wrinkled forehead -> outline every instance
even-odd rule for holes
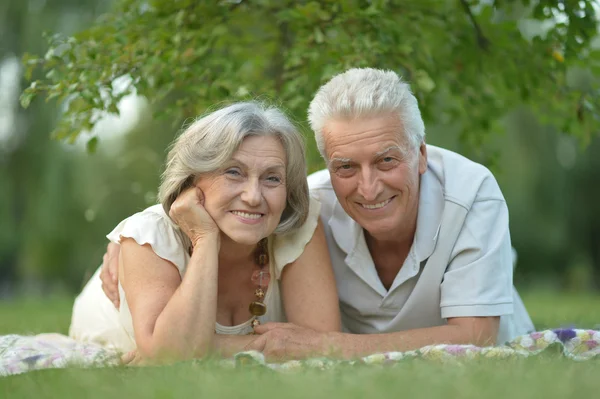
[[[352,118],[344,117],[331,118],[324,125],[322,133],[324,149],[328,158],[339,155],[348,156],[368,153],[372,155],[378,155],[393,150],[405,152],[410,151],[410,141],[405,133],[403,124],[397,114],[389,114],[357,117]]]
[[[250,166],[262,168],[281,167],[285,168],[287,164],[287,155],[285,147],[280,138],[276,135],[249,135],[243,139],[239,146],[233,153],[229,161],[232,162],[238,162],[250,167]]]

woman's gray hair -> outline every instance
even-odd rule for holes
[[[230,159],[246,137],[253,136],[273,136],[279,139],[286,153],[286,205],[279,224],[275,230],[275,234],[284,234],[301,226],[307,218],[309,206],[309,196],[306,175],[305,147],[302,135],[295,126],[278,108],[257,102],[244,102],[233,104],[199,118],[188,127],[183,132],[174,142],[169,152],[158,195],[159,200],[168,215],[172,204],[182,191],[193,185],[195,179],[199,174],[218,170]]]
[[[320,88],[309,106],[308,117],[311,127],[315,134],[316,143],[322,157],[327,161],[323,138],[323,127],[332,119],[350,119],[374,116],[389,113],[397,113],[403,126],[405,135],[412,145],[418,148],[425,138],[425,129],[416,98],[412,93],[408,84],[402,81],[400,77],[394,72],[370,68],[354,68],[335,76],[327,83]]]

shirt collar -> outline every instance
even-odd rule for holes
[[[428,167],[425,173],[421,176],[419,204],[418,208],[417,225],[414,242],[416,259],[419,263],[429,258],[432,254],[435,248],[439,233],[444,205],[444,194],[443,187],[440,181],[433,171]]]

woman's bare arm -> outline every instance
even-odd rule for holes
[[[284,305],[288,321],[297,325],[320,331],[340,331],[341,327],[339,304],[335,280],[321,220],[320,219],[311,241],[307,244],[303,253],[298,259],[284,268],[282,275],[282,293]]]
[[[179,272],[173,264],[157,256],[148,245],[141,246],[131,239],[122,240],[120,262],[122,266],[121,280],[132,316],[135,338],[138,350],[142,357],[156,359],[185,359],[204,356],[212,347],[216,317],[217,284],[218,268],[218,237],[212,238],[208,237],[196,244],[184,278],[180,279]]]

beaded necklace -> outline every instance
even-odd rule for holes
[[[270,279],[270,274],[268,270],[263,270],[265,266],[269,264],[269,258],[267,244],[268,242],[266,237],[258,242],[255,254],[255,262],[258,266],[258,270],[255,270],[252,275],[251,280],[257,287],[255,290],[255,294],[256,300],[250,303],[249,308],[249,312],[254,318],[251,323],[253,329],[260,324],[258,317],[266,314],[267,308],[264,302],[265,292],[268,286]]]

